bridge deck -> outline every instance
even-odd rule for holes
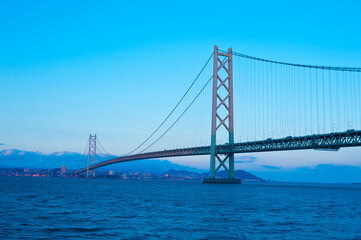
[[[227,144],[223,145],[218,145],[216,149],[217,153],[221,154],[234,153],[264,152],[269,151],[305,150],[308,149],[337,150],[343,147],[352,147],[361,146],[361,131],[349,130],[345,132],[332,133],[317,135],[311,135],[299,137],[289,137],[278,139],[270,139],[259,141],[239,143],[232,145]],[[132,155],[119,157],[92,165],[88,169],[93,169],[117,163],[145,159],[185,156],[204,155],[210,155],[210,146],[203,146],[201,147],[186,148],[180,149],[166,150]],[[76,171],[75,173],[78,174],[87,171],[87,167]]]

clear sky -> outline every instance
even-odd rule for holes
[[[111,153],[120,155],[133,148],[149,135],[177,102],[201,68],[217,43],[223,50],[231,47],[238,52],[275,60],[320,65],[361,67],[361,1],[355,1],[188,1],[13,1],[3,0],[0,4],[0,145],[2,149],[13,148],[43,152],[68,151],[83,152],[89,133],[97,133],[103,144]],[[311,161],[296,161],[279,161],[289,158],[289,153],[262,155],[262,159],[278,166],[291,167],[333,162],[361,166],[356,160],[360,153],[359,149],[341,151],[333,155],[301,153]],[[173,161],[204,168],[208,167],[208,157],[196,163],[192,160],[176,159]]]

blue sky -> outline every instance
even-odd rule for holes
[[[89,133],[97,133],[105,147],[114,154],[122,154],[133,148],[149,135],[176,103],[185,91],[211,53],[215,43],[223,49],[231,47],[238,52],[283,61],[322,65],[345,66],[361,66],[361,31],[360,1],[304,1],[300,2],[286,1],[229,1],[225,2],[207,1],[150,1],[57,1],[0,1],[0,105],[2,113],[0,119],[0,140],[2,149],[11,148],[45,152],[66,151],[82,152]],[[334,155],[315,154],[309,151],[300,154],[301,158],[310,158],[312,163],[307,161],[300,165],[314,165],[325,158],[322,162],[343,163],[361,166],[355,159],[360,153],[359,149],[341,151]],[[297,167],[302,160],[289,162],[290,153],[266,154],[261,158],[279,167]],[[176,159],[172,161],[204,168],[208,168],[208,157],[195,163],[193,159]]]

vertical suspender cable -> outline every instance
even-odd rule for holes
[[[290,116],[289,107],[289,87],[288,70],[289,70],[288,66],[285,66],[284,73],[284,83],[286,88],[284,94],[285,112],[285,113],[283,118],[285,118],[285,126],[286,130],[283,132],[285,132],[283,136],[283,137],[287,136],[289,128],[289,114]]]
[[[266,63],[265,68],[265,104],[267,104],[263,107],[267,108],[265,110],[265,139],[268,138],[269,134],[269,120],[270,122],[269,115],[269,98],[268,100],[269,93],[268,95],[269,88],[268,90],[269,86],[268,82],[269,80],[269,63]]]
[[[261,136],[262,134],[262,139],[264,138],[265,128],[265,77],[264,64],[265,63],[261,62],[262,70],[262,77],[261,81],[262,91],[262,116],[263,114],[262,119],[262,129]]]
[[[280,69],[281,67],[278,63],[277,68],[277,79],[279,83],[278,85],[277,83],[277,93],[278,91],[277,98],[277,132],[281,133],[281,122],[282,124],[281,111],[282,103],[281,101],[283,96],[282,95],[283,90],[282,87],[282,81],[281,83],[282,76],[280,72]]]
[[[316,112],[317,116],[316,114],[317,128],[318,129],[317,132],[319,134],[320,134],[319,119],[319,108],[318,99],[319,101],[318,93],[319,89],[318,91],[318,80],[317,71],[318,71],[316,68],[315,73],[315,79],[316,77],[315,81],[316,87],[315,86],[316,94]]]
[[[358,103],[357,109],[360,109],[361,107],[361,96],[360,96],[361,94],[360,89],[361,91],[360,87],[361,83],[360,82],[360,74],[361,76],[360,72],[357,72],[358,79],[357,80],[358,85],[357,88],[357,93],[358,99],[357,103]],[[360,125],[356,127],[359,129],[361,128],[361,119],[360,121]],[[360,118],[361,116],[360,117],[360,111],[357,111],[359,114],[357,117]]]
[[[337,107],[337,116],[338,122],[337,126],[340,128],[341,128],[341,91],[340,93],[341,89],[341,80],[339,74],[340,76],[339,72],[336,72],[337,75],[336,76],[338,90],[337,88],[336,91],[338,96]]]
[[[255,122],[256,120],[255,131],[255,140],[258,140],[258,134],[260,123],[259,125],[260,120],[259,109],[259,102],[260,98],[259,93],[259,88],[258,84],[259,76],[259,61],[256,61],[255,76],[255,89],[256,93],[255,95],[256,111],[256,115]]]
[[[355,86],[354,81],[354,74],[351,72],[349,72],[350,77],[351,87],[350,92],[351,90],[351,104],[352,120],[352,125],[354,129],[355,126],[356,119],[355,116],[355,91],[354,84]]]
[[[307,124],[308,126],[307,117],[307,88],[306,83],[307,85],[305,74],[306,70],[307,69],[303,68],[303,78],[304,94],[304,113],[305,129],[305,135],[307,135]]]
[[[256,68],[256,61],[254,61],[253,64],[253,96],[254,107],[253,112],[254,112],[252,121],[254,129],[252,135],[253,133],[253,140],[256,140],[256,129],[257,121],[256,123],[257,114],[257,110],[256,112],[257,107],[256,100]]]
[[[284,73],[283,69],[281,69],[280,76],[281,84],[282,88],[281,97],[282,95],[281,102],[282,110],[284,111],[286,110],[285,107],[286,106],[285,101],[285,96],[286,88],[284,78]],[[280,131],[283,135],[282,128],[282,127],[284,128],[286,124],[285,123],[285,117],[287,116],[283,115],[283,117],[281,114],[280,118],[281,122]],[[283,66],[280,66],[280,68],[283,68]],[[283,136],[282,134],[281,137]]]
[[[295,75],[294,66],[291,66],[291,83],[292,93],[291,91],[292,103],[291,107],[292,113],[292,119],[291,117],[292,128],[291,130],[292,136],[296,136],[296,132],[297,120],[298,122],[297,116],[296,107],[298,107],[297,102],[297,96],[298,94],[296,90],[295,92]]]
[[[262,130],[260,134],[262,140],[263,138],[264,140],[265,132],[265,124],[266,126],[265,119],[265,113],[266,109],[265,100],[266,95],[265,92],[265,83],[266,79],[264,62],[261,62],[261,69],[262,77],[260,78],[261,90],[262,99],[261,103],[262,121]]]
[[[347,109],[348,105],[347,107],[347,101],[346,84],[346,78],[345,74],[346,75],[345,71],[343,71],[343,93],[344,109],[344,116],[345,130],[349,129],[348,128],[348,117],[347,113],[348,113]]]
[[[310,113],[311,117],[310,118],[311,122],[310,127],[311,134],[312,134],[313,126],[312,127],[313,123],[313,107],[312,94],[313,96],[312,91],[312,74],[311,70],[313,69],[309,68],[309,76],[310,74],[309,78],[310,96]]]
[[[273,137],[274,127],[274,110],[275,112],[274,106],[272,94],[273,92],[273,86],[272,82],[273,78],[273,63],[270,63],[270,71],[269,86],[269,90],[271,94],[268,95],[270,96],[269,115],[270,116],[269,118],[271,122],[270,121],[269,136]]]
[[[330,71],[328,71],[329,79],[329,92],[330,108],[330,117],[331,115],[330,120],[331,118],[330,125],[330,132],[333,132],[332,126],[333,124],[332,120],[333,118],[332,109],[333,105],[333,101],[331,100],[333,100],[332,95],[333,97],[332,90],[332,74],[331,76],[332,72]],[[337,92],[338,88],[339,87],[334,88],[336,89],[336,100],[337,98],[336,102],[340,101],[339,100],[338,91]],[[337,118],[336,120],[336,122],[337,120],[339,125],[339,121]],[[336,112],[338,111],[336,108]],[[334,82],[337,83],[337,81]]]
[[[324,76],[324,69],[322,69],[322,89],[323,93],[322,91],[323,97],[323,126],[324,130],[323,133],[325,133],[326,129],[325,131],[326,126],[325,113],[326,108],[325,105],[325,91]],[[331,119],[332,121],[332,116]]]

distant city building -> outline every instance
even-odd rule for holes
[[[146,180],[155,179],[160,180],[183,181],[201,181],[201,179],[209,175],[205,173],[199,174],[199,173],[182,170],[173,170],[173,169],[163,173],[154,173],[136,172],[132,171],[128,172],[122,172],[111,170],[98,170],[97,174],[98,178],[114,178],[127,180],[128,179],[142,179]],[[62,166],[61,168],[49,169],[6,168],[0,168],[0,176],[28,177],[70,177],[68,178],[77,177],[85,177],[84,175],[80,176],[74,174],[74,170],[66,170],[66,166]],[[234,173],[244,182],[250,181],[255,182],[264,182],[264,180],[242,170],[238,170]],[[221,171],[219,177],[221,178],[227,175],[226,171]]]

